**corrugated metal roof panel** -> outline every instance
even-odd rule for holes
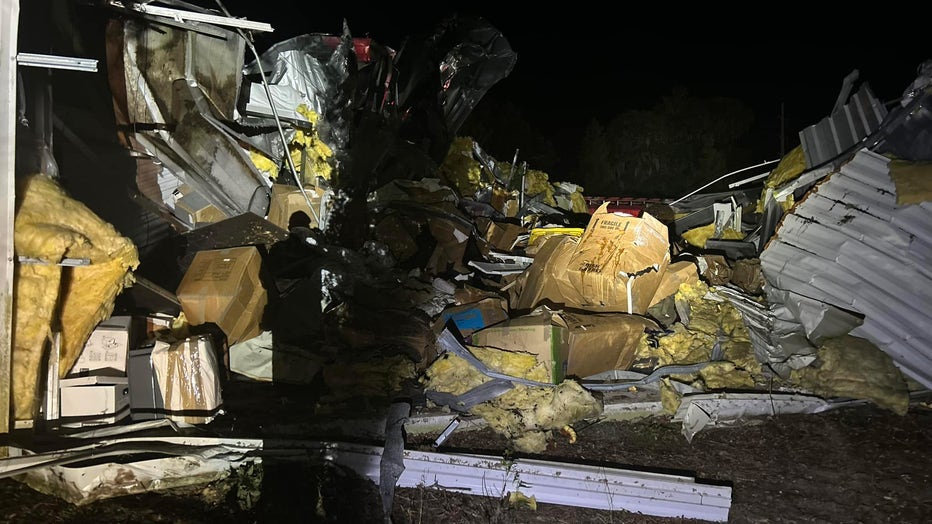
[[[926,386],[932,388],[932,284],[930,229],[932,222],[932,208],[928,203],[906,206],[896,205],[896,190],[888,171],[888,158],[863,149],[849,162],[817,186],[789,213],[760,257],[764,274],[771,286],[863,314],[865,322],[850,333],[868,339],[889,355],[903,372]]]

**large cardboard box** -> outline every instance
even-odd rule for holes
[[[127,377],[89,376],[63,379],[60,383],[60,412],[62,425],[66,427],[77,427],[113,424],[129,415],[129,390]]]
[[[532,265],[523,275],[515,290],[514,310],[531,309],[544,302],[596,312],[618,312],[645,314],[670,261],[668,233],[665,225],[645,212],[641,218],[608,212],[606,202],[593,214],[585,231],[579,239],[564,235],[553,236],[544,241]]]
[[[307,195],[307,199],[301,189],[294,185],[280,184],[272,184],[270,192],[270,201],[267,220],[288,231],[292,214],[298,211],[305,212],[310,219],[309,227],[314,228],[319,226],[316,216],[320,215],[320,208],[323,192],[317,188],[305,186],[304,191]],[[308,205],[307,200],[308,198],[314,207],[312,211]]]
[[[164,418],[191,424],[202,424],[211,422],[222,409],[222,393],[220,381],[220,365],[210,335],[196,335],[180,341],[155,340],[130,353],[129,376],[129,401],[130,413],[133,420]]]
[[[515,318],[473,333],[470,338],[471,344],[478,346],[489,346],[512,351],[520,351],[535,354],[539,362],[545,365],[553,383],[561,383],[566,375],[569,350],[568,330],[560,317],[547,311]]]
[[[136,342],[138,327],[134,328],[134,321],[132,316],[114,316],[99,323],[89,337],[79,357],[69,372],[69,376],[94,375],[125,376],[127,363],[127,354]]]
[[[196,254],[177,289],[176,293],[189,324],[196,325],[211,322],[216,323],[225,334],[230,345],[255,337],[261,332],[260,322],[269,298],[260,278],[261,255],[255,246],[246,246],[226,249],[201,251]]]
[[[565,311],[558,314],[567,326],[569,353],[566,375],[584,378],[608,371],[629,369],[633,363],[640,339],[645,330],[657,330],[661,327],[652,320],[643,316],[620,313],[588,314],[579,312],[571,313]]]

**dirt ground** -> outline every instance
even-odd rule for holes
[[[932,412],[929,402],[915,402],[904,417],[865,404],[812,415],[793,415],[748,419],[734,426],[705,428],[689,444],[668,416],[658,415],[633,421],[602,421],[579,431],[576,444],[560,438],[540,458],[555,461],[607,464],[619,468],[677,473],[695,477],[697,481],[729,485],[733,488],[729,522],[743,523],[850,522],[927,523],[932,512]],[[0,520],[13,523],[154,522],[188,523],[237,522],[383,522],[376,485],[335,467],[322,468],[303,460],[265,460],[261,493],[251,507],[242,503],[241,479],[232,478],[209,485],[118,498],[77,506],[38,492],[12,479],[0,479]],[[702,522],[571,507],[540,503],[536,509],[513,508],[499,499],[447,493],[427,488],[398,488],[395,494],[392,523],[554,522],[645,523]],[[487,428],[455,432],[442,448],[447,451],[464,451],[499,455],[505,447],[505,440]],[[407,438],[407,448],[428,451],[436,435],[426,434]]]

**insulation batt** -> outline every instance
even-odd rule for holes
[[[59,324],[61,333],[60,375],[64,377],[75,363],[89,336],[98,323],[111,315],[116,297],[126,287],[134,283],[132,272],[139,264],[137,249],[130,240],[120,235],[112,225],[102,220],[84,204],[71,198],[55,180],[43,174],[37,174],[17,180],[17,200],[14,228],[14,249],[17,256],[38,259],[49,264],[18,264],[15,273],[14,291],[13,380],[14,416],[16,420],[33,419],[38,397],[36,389],[52,324]],[[65,268],[55,265],[66,258],[87,259],[90,265]]]

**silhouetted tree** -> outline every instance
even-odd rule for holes
[[[484,150],[498,160],[511,162],[517,148],[519,153],[519,161],[525,161],[536,169],[549,172],[556,166],[558,154],[550,140],[545,137],[538,128],[531,125],[525,118],[517,106],[512,101],[486,97],[474,108],[458,133],[459,135],[472,137]]]
[[[600,191],[615,188],[612,194],[622,190],[629,196],[674,197],[679,196],[726,172],[736,155],[738,141],[750,128],[754,118],[750,108],[738,100],[725,98],[699,98],[690,96],[685,89],[677,88],[671,95],[663,97],[651,110],[633,110],[622,113],[611,120],[602,135],[587,133],[581,146],[579,165],[583,172],[590,166],[599,166],[605,157],[602,147],[608,147],[609,171],[613,171],[614,187],[593,186]],[[599,194],[587,188],[586,193],[590,195]]]
[[[610,195],[621,194],[622,189],[620,181],[616,179],[616,174],[612,167],[611,151],[607,142],[605,131],[599,122],[593,118],[588,124],[583,136],[580,148],[579,170],[578,177],[581,181],[586,194],[599,195]]]

